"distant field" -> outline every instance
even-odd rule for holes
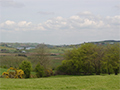
[[[3,46],[0,46],[0,49],[4,49],[11,50],[17,50],[15,48],[11,48]]]
[[[29,51],[28,49],[27,53],[0,53],[0,66],[6,66],[8,68],[11,66],[15,67],[19,67],[18,66],[22,61],[27,59],[27,60],[31,61],[31,62],[33,66],[33,70],[37,62],[32,62],[34,61],[30,59],[31,56],[35,54],[36,54],[34,49],[32,49]],[[51,53],[49,57],[50,57],[51,62],[50,65],[52,69],[56,68],[57,66],[61,65],[63,58],[63,54],[65,50],[68,50],[72,48],[66,48],[64,51],[64,48],[52,48],[54,49],[49,49],[50,54]],[[4,46],[0,46],[2,50],[4,48],[5,49],[9,49],[14,50],[16,49],[6,47]],[[21,55],[26,55],[27,57],[22,56],[18,56],[18,54]],[[51,55],[52,54],[54,55]]]
[[[0,62],[1,62],[0,66],[4,66],[4,65],[8,67],[9,67],[11,63],[11,66],[16,67],[14,66],[19,66],[18,65],[19,62],[20,64],[22,60],[19,60],[18,62],[18,58],[23,58],[23,60],[27,59],[32,62],[29,58],[31,56],[35,54],[36,54],[34,49],[30,49],[32,50],[26,50],[27,53],[0,53],[0,56],[3,56],[1,57],[0,58]],[[57,66],[61,65],[63,58],[64,60],[63,55],[66,50],[71,50],[72,48],[58,47],[54,48],[49,49],[49,52],[52,54],[56,54],[54,55],[50,55],[51,64],[50,65],[52,69],[57,67]],[[23,57],[19,56],[21,57],[15,57],[19,54],[22,54],[27,56],[28,57]],[[4,47],[5,50],[6,49],[12,49],[13,51],[13,48]],[[12,56],[12,60],[11,57],[10,56]],[[16,65],[14,63],[17,63]],[[3,46],[1,46],[2,47],[3,49]],[[35,66],[34,64],[33,67]]]
[[[48,89],[53,90],[62,90],[60,89],[65,90],[120,90],[120,75],[108,75],[102,76],[100,75],[96,76],[98,75],[88,76],[69,76],[63,75],[65,76],[54,76],[46,78],[39,78],[23,79],[10,79],[0,78],[0,89],[3,90],[45,90],[43,89],[50,90]]]
[[[17,67],[19,66],[19,63],[20,65],[23,60],[28,60],[32,63],[33,69],[34,69],[37,63],[38,62],[34,62],[34,60],[30,59],[30,57],[16,56],[12,55],[14,54],[10,54],[8,55],[7,53],[7,56],[0,56],[0,66],[6,66],[8,69],[10,66]],[[50,66],[52,69],[57,67],[57,66],[61,65],[63,58],[63,57],[58,55],[56,56],[50,56],[50,60],[51,60]],[[1,54],[1,53],[0,52],[0,54]],[[5,54],[4,53],[4,55],[5,55]]]
[[[63,47],[59,47],[61,48],[50,49],[50,52],[53,53],[59,53],[63,54],[64,52],[68,50],[72,50],[74,48],[69,48],[65,47],[67,48]]]
[[[14,56],[18,54],[12,53],[0,53],[0,56]]]

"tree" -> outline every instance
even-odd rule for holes
[[[110,75],[110,72],[111,74],[114,70],[115,75],[117,75],[119,71],[119,67],[120,57],[119,58],[120,55],[119,50],[120,52],[119,44],[115,44],[113,45],[109,45],[107,46],[105,54],[103,58],[103,64],[107,70],[109,75]]]
[[[23,70],[25,75],[25,78],[30,78],[30,75],[32,68],[31,62],[30,62],[26,60],[22,61],[21,65],[18,67]]]
[[[95,51],[97,47],[98,46],[91,43],[87,43],[83,45],[78,49],[80,53],[81,59],[83,62],[82,69],[83,67],[84,74],[93,74],[91,73],[96,72],[96,68],[95,61],[97,60],[95,60],[97,56],[97,52]]]
[[[104,50],[104,46],[100,45],[96,45],[98,46],[94,47],[93,51],[96,53],[95,57],[93,59],[93,64],[94,62],[93,66],[95,70],[96,75],[100,75],[102,67],[100,66],[102,66],[102,62],[101,62],[104,54],[105,48]]]
[[[36,75],[39,79],[39,77],[43,77],[45,75],[44,68],[44,67],[39,64],[41,63],[38,63],[35,68]]]
[[[44,45],[46,44],[42,44],[38,45],[38,47],[36,48],[35,55],[33,57],[34,61],[40,63],[42,67],[43,66],[46,70],[48,68],[50,63],[49,56],[50,55],[49,52],[48,48]]]
[[[61,69],[61,66],[60,69],[63,70],[68,74],[68,73],[71,74],[82,74],[80,73],[84,72],[84,74],[92,74],[93,70],[94,72],[94,67],[93,67],[94,65],[93,60],[96,56],[96,52],[94,52],[95,45],[90,43],[82,45],[80,45],[82,46],[77,49],[74,48],[74,49],[70,51],[70,50],[65,53],[65,59],[66,59],[62,64],[62,66],[66,69]]]

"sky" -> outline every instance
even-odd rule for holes
[[[85,42],[97,41],[108,40],[120,40],[120,0],[0,0],[0,42],[18,42],[23,43],[27,42],[34,43],[42,43],[55,45],[72,44],[79,44]]]

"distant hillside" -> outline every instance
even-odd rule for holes
[[[35,47],[40,43],[6,43],[2,42],[1,41],[0,46],[13,47],[11,48],[24,47]]]
[[[104,45],[107,44],[111,44],[120,43],[120,40],[104,40],[104,41],[92,42],[89,43],[100,44]]]
[[[41,44],[39,43],[6,43],[2,42],[1,41],[0,46],[10,47],[12,48],[23,47],[37,47],[37,46]],[[85,43],[89,43],[100,44],[104,44],[102,45],[107,44],[109,44],[120,43],[120,40],[104,40],[104,41],[90,42],[83,42]],[[70,47],[79,46],[84,43],[80,43],[82,44],[78,44],[66,45],[55,45],[45,44],[48,48],[61,47]]]
[[[105,42],[120,42],[120,40],[105,40]]]
[[[101,42],[120,42],[120,40],[105,40],[103,41],[98,41]]]

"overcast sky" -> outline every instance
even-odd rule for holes
[[[120,38],[120,9],[120,0],[0,0],[0,41],[3,42],[35,42],[49,44],[57,45],[60,44],[77,44],[85,42],[95,41],[108,40],[119,40]]]

